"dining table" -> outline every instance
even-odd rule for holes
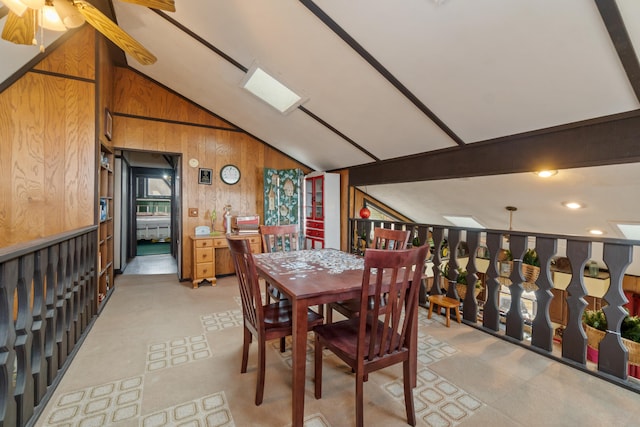
[[[335,249],[325,249],[312,249],[284,252],[263,253],[253,255],[258,274],[282,292],[292,302],[292,426],[303,426],[306,373],[306,357],[308,332],[307,313],[309,307],[325,305],[329,303],[356,298],[360,298],[364,268],[364,257]],[[417,349],[411,358],[411,380],[414,387],[416,382]],[[411,340],[417,341],[417,314],[412,321],[415,333],[411,333]],[[413,350],[417,348],[416,344],[412,346]]]

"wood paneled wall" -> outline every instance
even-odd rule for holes
[[[306,173],[310,170],[304,166],[239,130],[235,127],[135,72],[118,67],[115,71],[113,109],[113,144],[115,148],[181,154],[182,170],[182,216],[183,238],[182,242],[183,276],[189,277],[191,270],[191,249],[188,237],[197,225],[210,225],[209,215],[213,208],[218,212],[218,219],[215,226],[216,230],[223,230],[222,219],[223,206],[230,203],[233,215],[258,214],[263,218],[263,168],[302,168]],[[222,166],[231,163],[237,165],[241,171],[241,179],[238,184],[230,186],[220,182],[219,173]],[[198,185],[198,168],[213,169],[213,185]],[[188,208],[199,208],[199,217],[188,217]],[[188,161],[193,158],[199,160],[199,167],[189,168]]]
[[[45,73],[28,72],[0,94],[0,248],[94,224],[95,192],[95,104],[94,30],[83,29],[34,68]]]

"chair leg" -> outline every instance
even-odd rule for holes
[[[262,404],[263,398],[264,387],[265,379],[265,362],[266,344],[263,337],[261,335],[258,339],[259,343],[259,347],[258,351],[259,355],[258,372],[255,403],[258,406]]]
[[[356,427],[363,427],[363,392],[364,374],[357,372],[356,375]]]
[[[404,387],[405,403],[407,418],[407,422],[412,426],[416,426],[416,421],[414,404],[411,380],[411,365],[409,360],[403,361],[403,379]]]
[[[251,341],[252,337],[252,333],[245,327],[244,328],[244,333],[243,352],[242,356],[241,373],[246,373],[247,369],[248,357],[249,348]]]
[[[281,337],[280,342],[280,352],[283,353],[285,352],[286,342],[285,337]]]
[[[332,316],[333,310],[329,304],[327,304],[326,313],[326,324],[330,324],[333,323],[332,318]]]
[[[316,335],[315,342],[314,365],[314,372],[315,394],[315,398],[320,400],[322,393],[322,347],[319,339]]]

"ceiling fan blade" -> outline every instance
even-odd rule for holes
[[[137,61],[143,65],[147,65],[155,63],[157,58],[137,41],[123,30],[116,24],[108,18],[92,5],[83,0],[79,0],[74,3],[87,22],[106,37],[127,53],[134,57]]]
[[[35,31],[36,11],[33,9],[28,8],[21,17],[10,10],[2,32],[2,39],[18,44],[29,45],[33,45]]]
[[[122,0],[122,1],[134,4],[151,8],[156,9],[163,10],[171,12],[176,12],[174,0]]]

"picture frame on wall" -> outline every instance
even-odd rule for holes
[[[112,136],[113,121],[112,116],[110,110],[106,107],[105,112],[104,133],[106,138],[111,142]]]
[[[212,169],[204,168],[200,168],[199,171],[199,179],[198,183],[201,184],[211,185],[212,183],[212,173],[213,173]]]

